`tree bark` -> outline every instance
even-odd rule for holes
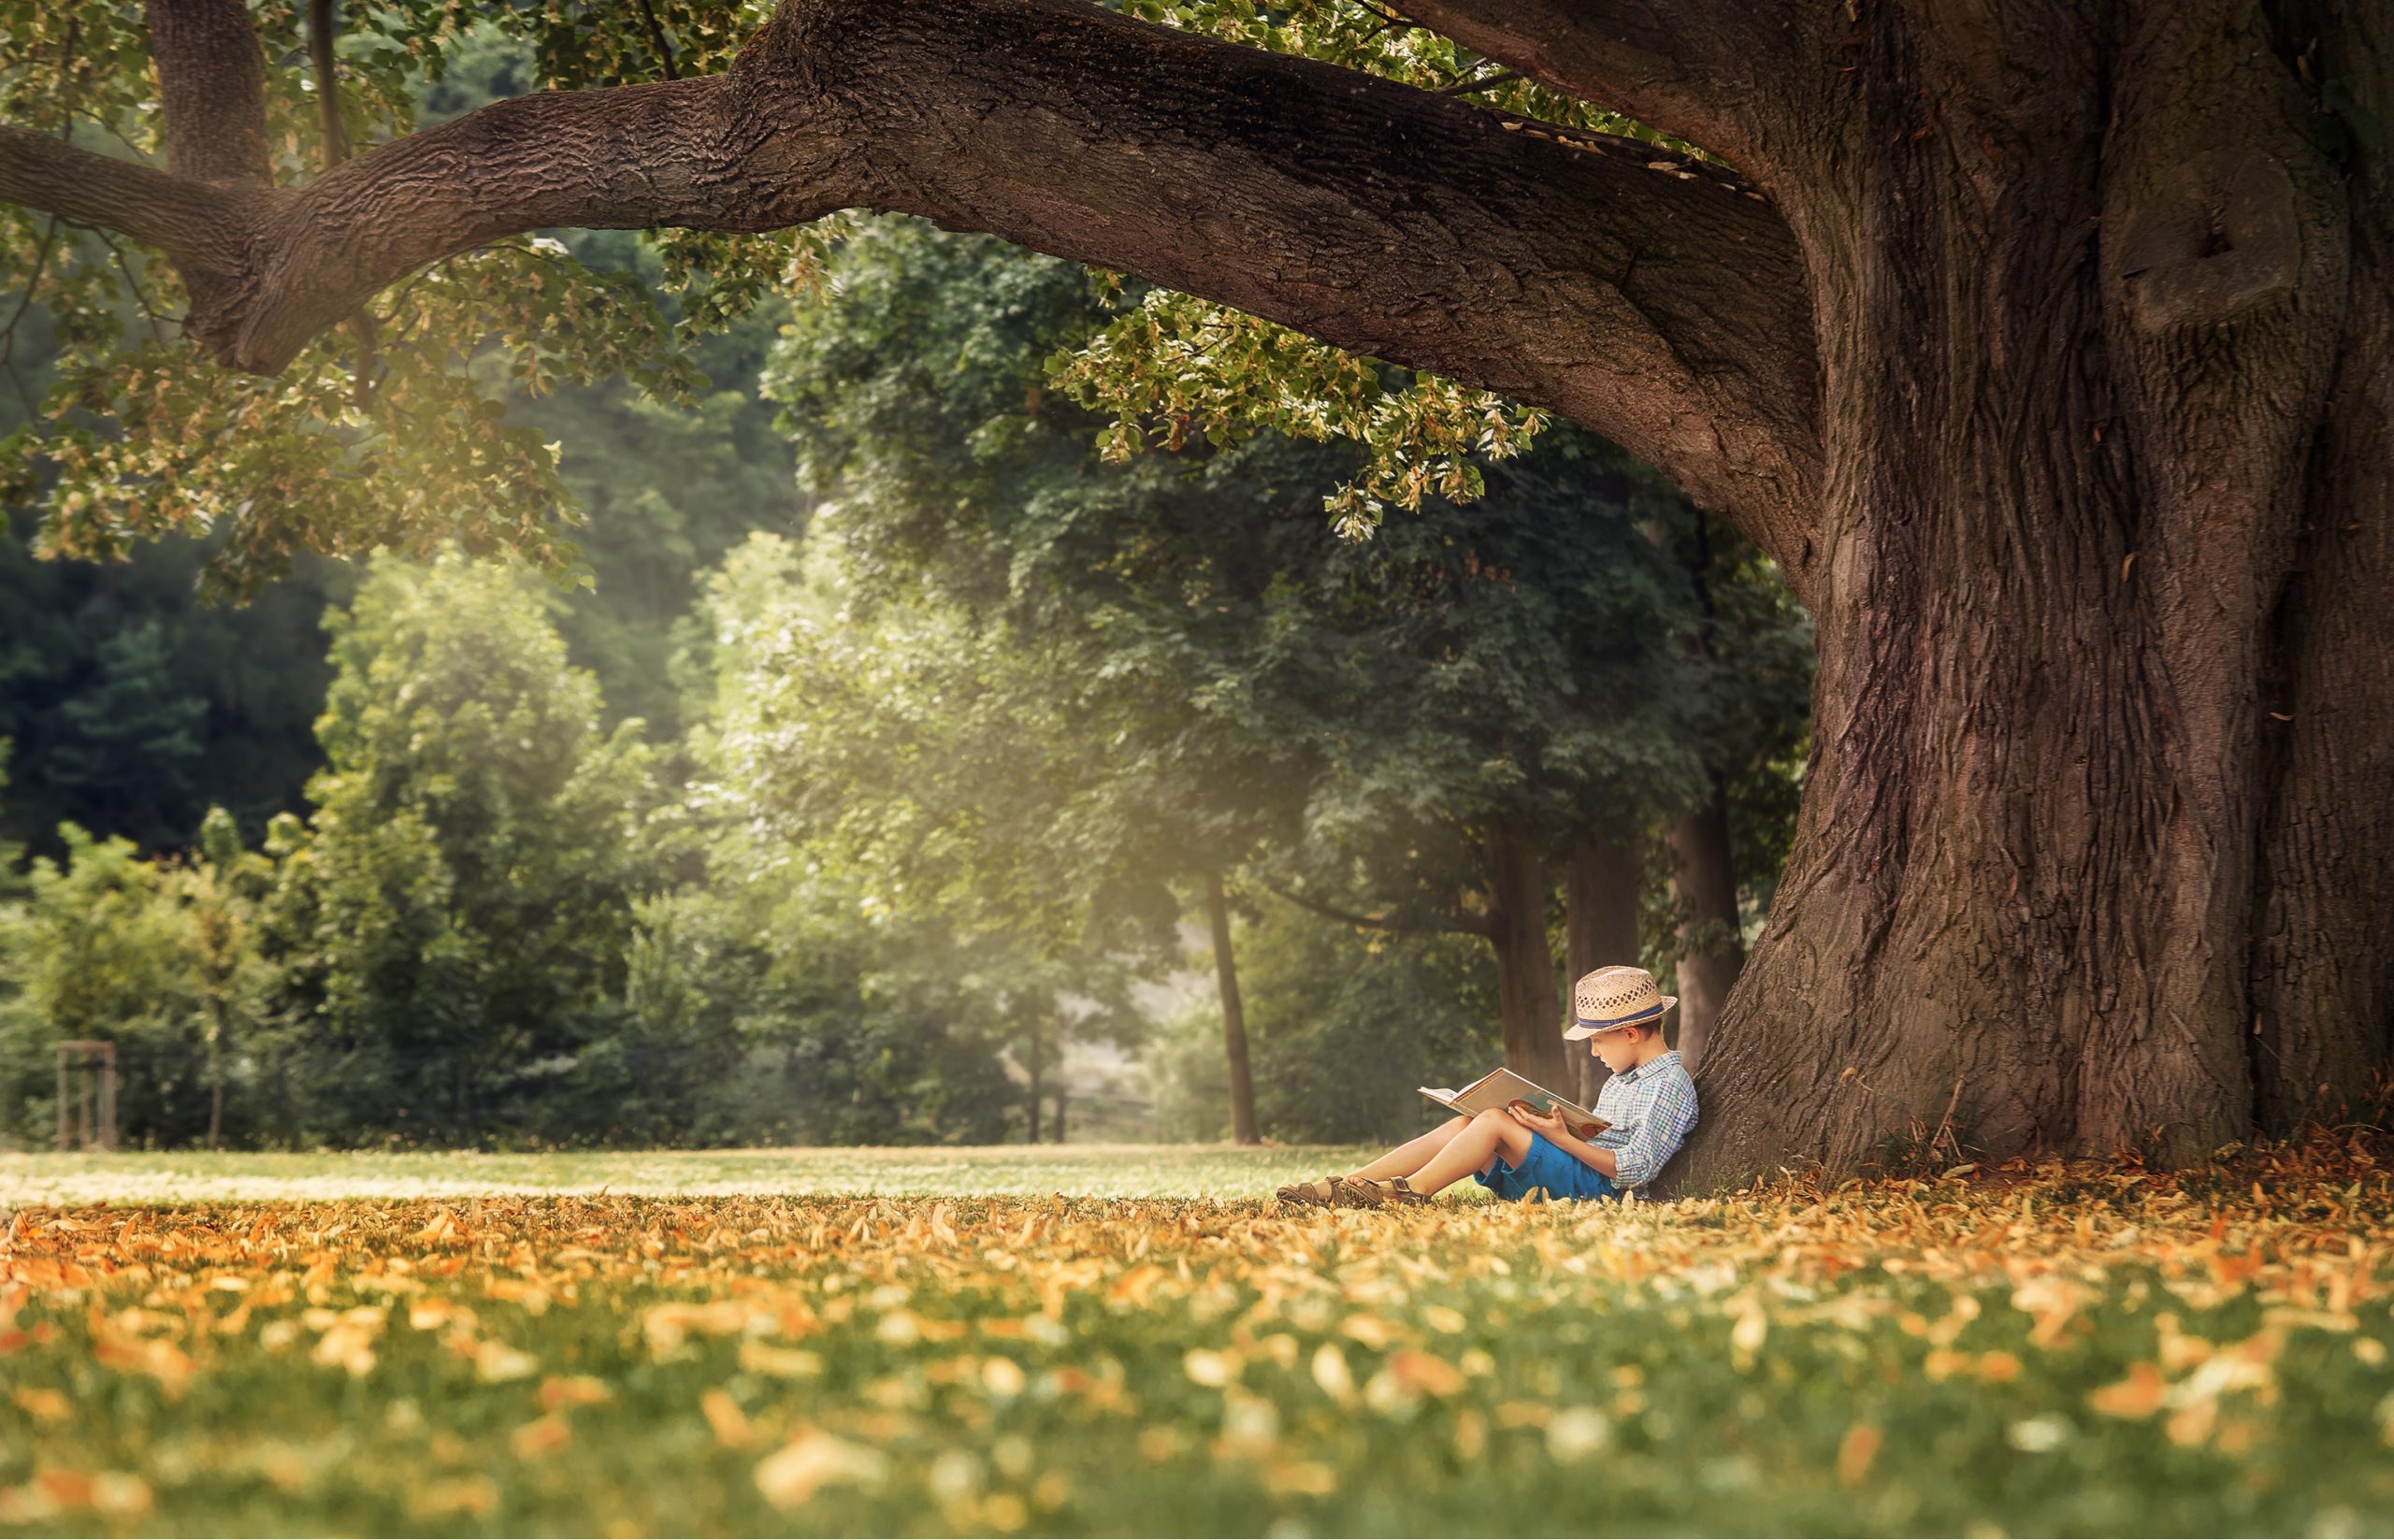
[[[2090,25],[2056,10],[2028,54],[1957,11],[1939,23],[1873,8],[1855,31],[1853,113],[1783,175],[1823,316],[1831,510],[1818,597],[1815,746],[1796,846],[1765,937],[1732,997],[1698,1082],[1707,1113],[1676,1179],[1701,1187],[1762,1170],[1794,1151],[1846,1164],[1925,1129],[1954,1099],[1964,1143],[1991,1156],[2051,1147],[2190,1159],[2254,1126],[2248,958],[2263,826],[2260,689],[2347,306],[2349,238],[2342,189],[2308,133],[2310,113],[2251,7],[2222,2],[2125,7]],[[2302,830],[2308,841],[2334,840],[2334,813]],[[2384,797],[2384,769],[2345,764]],[[2323,933],[2309,915],[2287,928],[2309,943]]]
[[[1400,0],[1397,11],[1543,83],[1695,143],[1743,167],[1770,164],[1769,143],[1785,103],[1818,93],[1834,12],[1827,7],[1783,0]]]
[[[2385,941],[2394,901],[2394,654],[2383,642],[2384,595],[2394,590],[2394,166],[2383,151],[2364,158],[2353,171],[2349,194],[2352,270],[2343,353],[2309,475],[2294,574],[2277,619],[2276,665],[2264,679],[2263,777],[2267,797],[2249,965],[2256,1097],[2261,1128],[2283,1134],[2304,1121],[2386,1116],[2388,1067],[2394,1065],[2394,971]],[[2364,36],[2359,12],[2288,6],[2280,21],[2281,52],[2300,52],[2315,37],[2315,78],[2344,82],[2380,125],[2394,124],[2394,27]]]
[[[1233,952],[1230,918],[1221,875],[1219,871],[1206,874],[1206,900],[1223,1025],[1233,1142],[1244,1146],[1261,1144],[1252,1087],[1248,1045]]]
[[[1567,854],[1565,877],[1566,958],[1565,987],[1569,990],[1586,973],[1609,964],[1636,964],[1640,955],[1638,926],[1638,895],[1641,883],[1637,831],[1615,827],[1576,840]],[[1590,1109],[1610,1072],[1583,1043],[1565,1045],[1576,1085],[1575,1099]]]
[[[1745,960],[1731,851],[1725,778],[1715,768],[1709,799],[1675,822],[1666,838],[1674,861],[1670,885],[1680,915],[1678,958],[1677,1047],[1689,1069],[1695,1068]]]
[[[145,18],[158,68],[168,168],[178,176],[203,181],[268,183],[273,179],[265,109],[264,61],[244,0],[146,0]]]
[[[1528,830],[1516,821],[1498,820],[1485,835],[1488,871],[1488,935],[1493,951],[1507,1067],[1543,1085],[1560,1087],[1566,1074],[1553,955],[1547,927],[1549,879]]]

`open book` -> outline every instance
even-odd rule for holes
[[[1610,1126],[1608,1120],[1512,1072],[1500,1068],[1458,1091],[1440,1087],[1419,1087],[1421,1094],[1436,1104],[1467,1116],[1520,1101],[1528,1102],[1532,1110],[1540,1114],[1560,1111],[1567,1130],[1583,1140]]]

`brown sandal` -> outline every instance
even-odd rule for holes
[[[1381,1202],[1380,1185],[1374,1180],[1349,1177],[1336,1177],[1332,1182],[1334,1190],[1334,1206],[1344,1208],[1377,1208]]]
[[[1335,1206],[1343,1179],[1334,1176],[1303,1183],[1284,1185],[1276,1189],[1276,1198],[1280,1203],[1291,1206]]]
[[[1374,1195],[1371,1206],[1392,1205],[1406,1206],[1429,1203],[1433,1195],[1418,1192],[1411,1188],[1407,1178],[1400,1176],[1379,1181],[1356,1184],[1372,1188]]]

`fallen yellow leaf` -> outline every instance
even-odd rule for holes
[[[758,1462],[753,1476],[759,1492],[777,1506],[790,1508],[804,1504],[823,1486],[835,1483],[871,1483],[881,1479],[887,1463],[876,1451],[811,1427],[797,1433],[781,1448]]]

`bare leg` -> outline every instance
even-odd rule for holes
[[[1518,1164],[1531,1147],[1532,1132],[1499,1109],[1478,1115],[1467,1127],[1455,1133],[1440,1151],[1412,1174],[1409,1186],[1417,1192],[1434,1193],[1476,1172],[1485,1172],[1500,1153],[1509,1164]]]
[[[1469,1126],[1470,1119],[1458,1115],[1440,1126],[1390,1151],[1349,1175],[1361,1179],[1382,1180],[1395,1176],[1409,1176],[1420,1170],[1450,1141]]]

